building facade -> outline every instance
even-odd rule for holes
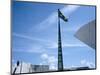
[[[39,72],[44,72],[49,71],[49,66],[47,65],[34,65],[29,63],[21,62],[19,66],[17,68],[15,73],[26,73]],[[12,65],[12,74],[16,66],[16,64],[14,65]]]

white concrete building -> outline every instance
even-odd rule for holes
[[[44,72],[49,71],[49,66],[47,65],[33,65],[29,63],[21,62],[18,67],[15,73],[25,73],[38,72]],[[14,65],[12,65],[12,74],[16,66],[16,64]]]

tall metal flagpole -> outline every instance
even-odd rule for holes
[[[62,71],[63,69],[63,61],[62,50],[62,46],[61,37],[60,24],[60,19],[59,14],[60,16],[59,12],[59,8],[58,10],[58,71]]]

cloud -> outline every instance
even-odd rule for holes
[[[48,55],[45,53],[41,55],[41,58],[45,60],[46,59],[48,59]]]
[[[51,56],[48,58],[48,62],[51,63],[56,62],[58,60],[53,56]]]
[[[64,45],[63,43],[63,47],[85,47],[87,45],[75,43],[69,44],[65,43]]]
[[[79,8],[81,6],[75,5],[70,5],[66,6],[60,10],[65,14],[66,14],[67,17],[67,14],[70,18],[70,14],[71,14]]]
[[[46,51],[46,49],[41,45],[37,45],[33,46],[31,45],[30,49],[29,47],[29,52],[34,53],[42,53]]]
[[[57,70],[57,64],[56,66],[57,62],[57,58],[55,56],[51,56],[46,53],[42,53],[44,54],[40,54],[42,55],[40,56],[42,60],[43,61],[39,64],[43,65],[47,65],[45,64],[49,65],[50,70]]]
[[[35,53],[41,53],[45,51],[45,47],[50,44],[52,43],[50,41],[39,38],[32,37],[30,36],[17,33],[13,33],[14,38],[15,37],[24,39],[33,41],[33,43],[31,43],[28,47],[28,44],[26,49],[22,48],[24,47],[16,48],[14,46],[14,51],[21,52]],[[36,42],[40,42],[38,43],[35,43],[34,45],[34,40]],[[40,43],[43,43],[42,46]],[[46,45],[45,46],[45,44],[46,44]]]
[[[29,40],[33,41],[33,43],[30,43],[32,44],[25,46],[27,47],[23,47],[21,46],[22,47],[18,46],[17,48],[15,47],[14,46],[13,51],[17,52],[21,52],[34,53],[41,53],[46,51],[45,47],[46,48],[47,46],[47,48],[53,43],[51,41],[40,39],[42,38],[36,38],[29,36],[17,33],[13,33],[13,36],[19,38],[26,39],[24,40]],[[35,43],[34,45],[34,41],[37,42],[39,43]],[[15,43],[17,44],[19,43]],[[20,46],[20,42],[19,44]]]
[[[30,36],[22,34],[16,33],[13,32],[13,36],[15,36],[21,38],[22,38],[33,41],[40,41],[43,42],[41,41],[45,42],[45,40],[38,38],[37,38]]]
[[[47,18],[37,25],[36,25],[35,29],[39,30],[40,31],[45,29],[51,26],[52,25],[54,25],[55,21],[57,24],[57,12],[52,13],[49,17],[48,15],[48,18]],[[31,30],[30,28],[31,32],[33,30],[33,26]]]
[[[62,47],[85,47],[86,45],[85,44],[75,43],[69,43],[63,42],[62,45]],[[52,43],[48,45],[48,48],[58,48],[58,43],[52,42]]]
[[[22,38],[28,40],[34,41],[41,42],[45,43],[49,45],[50,44],[52,44],[52,41],[47,40],[42,38],[43,39],[36,37],[34,37],[27,35],[17,33],[13,33],[13,36],[20,38]]]
[[[30,46],[32,47],[28,47],[28,49],[18,48],[20,49],[13,49],[14,52],[20,52],[33,53],[41,53],[45,52],[45,49],[41,46]]]
[[[93,62],[85,60],[86,59],[84,59],[80,61],[81,65],[86,66],[88,66],[90,68],[95,68],[95,64]]]
[[[35,29],[36,27],[36,29],[41,31],[42,30],[46,29],[53,25],[57,23],[58,14],[57,10],[56,12],[54,12],[50,15],[44,20],[40,23],[36,25]],[[73,5],[68,5],[66,6],[61,9],[60,9],[62,13],[64,13],[65,16],[67,16],[67,18],[70,17],[71,14],[81,6]],[[32,32],[33,28],[32,26],[30,30],[31,30]]]
[[[55,49],[58,48],[58,43],[51,40],[51,41],[45,40],[40,38],[29,37],[31,36],[23,35],[23,34],[13,33],[13,36],[19,37],[18,38],[23,38],[24,39],[33,41],[33,44],[32,43],[29,46],[27,45],[27,47],[24,48],[23,47],[19,47],[19,48],[14,48],[13,51],[16,51],[16,52],[27,52],[27,53],[42,53],[47,51],[47,49]],[[62,47],[85,47],[87,45],[81,44],[80,43],[78,44],[78,43],[66,43],[65,41],[62,43]],[[39,43],[36,43],[34,44],[34,41],[39,42]],[[41,44],[40,44],[41,43]]]
[[[44,42],[42,43],[47,42],[42,40],[43,39],[35,39],[31,37],[25,35],[19,34],[14,35],[16,34],[12,34],[15,36],[19,38],[25,39],[24,42],[22,41],[24,43],[17,43],[15,39],[15,43],[13,45],[13,51],[16,52],[20,52],[33,53],[41,53],[45,52],[45,47],[39,43],[36,42]],[[30,41],[32,42],[29,41],[27,44],[27,40],[32,40]],[[26,41],[26,42],[25,43],[25,41]]]
[[[21,52],[34,53],[41,53],[46,51],[45,47],[46,48],[49,48],[51,44],[52,46],[53,42],[52,41],[44,40],[40,38],[35,38],[30,36],[17,33],[13,33],[13,36],[19,38],[26,39],[24,40],[29,40],[33,41],[33,44],[32,42],[29,46],[28,44],[26,48],[25,46],[25,48],[21,46],[20,48],[20,46],[18,47],[17,48],[15,47],[14,46],[13,51],[17,52]],[[34,44],[34,41],[39,42],[39,43],[36,43]],[[43,43],[41,46],[40,42],[41,43]],[[18,44],[20,45],[20,43]],[[16,42],[16,44],[17,44],[17,43]]]

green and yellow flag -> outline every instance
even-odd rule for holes
[[[66,23],[68,20],[61,12],[58,8],[58,14],[59,18],[63,19]]]

